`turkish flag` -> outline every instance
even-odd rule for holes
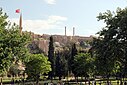
[[[19,13],[20,13],[20,9],[18,9],[14,12]]]

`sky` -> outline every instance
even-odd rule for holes
[[[23,25],[23,31],[30,31],[35,33],[38,34],[60,35],[64,35],[65,34],[64,31],[66,25],[67,36],[68,35],[73,35],[73,27],[75,27],[75,35],[80,36],[87,36],[94,35],[103,28],[105,24],[101,21],[97,21],[97,17],[101,11],[101,13],[108,11],[107,10],[115,11],[118,7],[123,8],[127,7],[127,0],[0,0],[0,7],[2,7],[3,11],[6,12],[9,17],[8,20],[10,20],[13,24],[14,22],[18,24],[19,24],[19,20],[20,14],[16,13],[15,12],[16,9],[20,9],[21,12],[19,13],[22,13]]]

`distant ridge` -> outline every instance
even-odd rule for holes
[[[32,41],[31,46],[33,48],[35,48],[35,45],[39,47],[38,48],[42,50],[43,52],[47,54],[48,52],[49,40],[50,36],[53,36],[54,42],[54,46],[57,47],[62,47],[69,43],[74,43],[87,42],[91,42],[93,40],[93,36],[88,37],[78,36],[72,36],[58,35],[50,35],[46,34],[38,35],[40,34],[35,34],[31,32]]]

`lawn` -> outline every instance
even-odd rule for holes
[[[70,82],[65,81],[61,81],[63,84],[64,82],[64,85],[85,85],[85,82],[83,81],[78,82],[78,83],[74,81],[68,81]],[[7,84],[5,85],[10,84],[12,83],[12,79],[14,78],[2,78],[2,79],[3,84]],[[106,82],[106,80],[102,80],[101,78],[101,80],[99,79],[97,80],[96,80],[96,84],[97,85],[106,85],[107,80]],[[23,85],[23,81],[22,83],[21,78],[15,78],[15,85]],[[51,83],[51,81],[52,80],[43,80],[39,81],[40,85],[46,85],[47,83]],[[118,85],[118,80],[114,79],[110,79],[111,83],[111,85]],[[26,82],[25,80],[24,85],[36,85],[34,81],[32,82],[27,82],[29,81]],[[54,84],[55,85],[57,85],[60,81],[58,79],[56,79],[52,81]],[[90,85],[95,85],[93,84],[91,83],[94,82],[95,82],[95,81],[90,81]],[[89,83],[87,80],[86,85],[89,85]],[[20,80],[20,82],[16,82],[19,81]],[[120,82],[119,83],[120,85]],[[70,84],[68,84],[68,83],[69,83]]]

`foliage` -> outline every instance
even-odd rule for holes
[[[63,69],[65,69],[64,73],[65,71],[65,75],[67,75],[69,71],[70,73],[71,71],[71,55],[72,47],[72,43],[67,43],[65,47],[64,45],[62,52],[61,50],[60,55],[62,58],[62,60],[65,65],[64,64],[65,68]]]
[[[101,75],[105,75],[104,76],[109,74],[112,73],[113,69],[114,69],[115,61],[116,60],[114,56],[110,55],[112,54],[112,50],[108,45],[110,44],[107,44],[107,41],[103,41],[98,39],[93,41],[94,43],[93,47],[94,49],[94,57],[97,57],[95,58],[95,62],[97,73],[97,74]]]
[[[56,62],[55,67],[56,65],[55,71],[55,75],[59,77],[59,80],[62,76],[62,66],[61,62],[62,64],[60,53],[58,52],[56,58],[56,60],[55,64]]]
[[[0,73],[7,71],[14,59],[14,57],[17,59],[22,59],[20,60],[25,61],[27,57],[26,58],[28,51],[25,46],[26,46],[26,45],[30,39],[29,36],[29,34],[28,33],[24,33],[21,37],[19,30],[20,31],[17,25],[15,25],[15,24],[11,26],[11,23],[7,21],[8,16],[7,16],[5,12],[4,14],[1,8],[0,11]]]
[[[52,70],[53,71],[49,72],[49,77],[51,80],[54,75],[55,71],[54,72],[55,66],[54,68],[55,63],[54,52],[54,47],[53,42],[54,44],[53,37],[52,35],[50,38],[49,46],[48,57],[48,58],[51,63],[51,66]]]
[[[74,69],[74,74],[77,76],[82,76],[87,77],[88,76],[92,76],[94,72],[94,57],[93,59],[89,53],[79,53],[75,56],[74,60],[74,64],[73,64],[75,68]]]
[[[126,41],[127,37],[127,8],[123,9],[119,8],[115,11],[117,12],[111,12],[109,9],[108,11],[104,13],[100,13],[98,17],[97,16],[98,20],[103,20],[106,24],[106,25],[99,33],[98,31],[99,37],[99,38],[94,40],[93,47],[93,52],[95,53],[94,55],[96,58],[96,64],[98,72],[98,73],[108,75],[106,74],[110,74],[113,73],[114,69],[117,69],[116,74],[117,72],[117,71],[121,71],[122,75],[127,75],[127,44],[127,39]],[[119,64],[117,63],[115,62],[119,62]]]
[[[69,66],[71,66],[71,70],[73,74],[74,72],[74,68],[75,68],[73,64],[74,64],[74,58],[76,54],[77,56],[77,50],[75,42],[72,46],[71,53],[71,57],[69,61],[70,61]]]
[[[28,77],[28,78],[33,79],[37,81],[38,81],[41,74],[42,76],[45,72],[47,74],[50,70],[51,72],[51,66],[49,60],[48,62],[48,57],[45,56],[41,54],[31,54],[31,56],[29,62],[26,63],[26,68],[25,72],[27,73]]]
[[[62,76],[66,76],[67,74],[68,67],[67,64],[67,60],[65,58],[64,51],[60,52],[58,50],[58,53],[56,53],[56,60],[55,64],[56,62],[55,67],[55,75],[59,77],[60,81]]]

